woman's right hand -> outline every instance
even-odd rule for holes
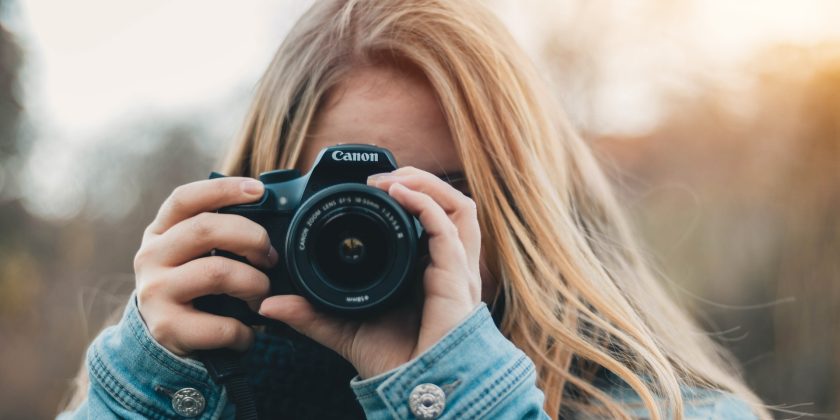
[[[196,350],[228,348],[244,351],[250,346],[254,335],[253,330],[236,319],[210,314],[194,308],[191,300],[201,296],[215,294],[227,294],[245,301],[256,309],[269,292],[269,280],[266,274],[254,267],[269,268],[278,261],[277,251],[271,246],[268,233],[262,226],[242,216],[214,213],[217,208],[256,201],[263,195],[264,185],[255,179],[239,177],[227,177],[195,182],[177,187],[162,205],[155,219],[145,230],[141,246],[134,259],[138,308],[149,330],[156,341],[176,355],[186,356]],[[251,265],[221,256],[207,256],[214,249],[220,249],[245,257]]]

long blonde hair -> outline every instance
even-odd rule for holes
[[[591,382],[595,372],[603,368],[625,381],[640,398],[652,418],[682,417],[684,400],[681,390],[686,386],[727,390],[750,402],[762,418],[770,416],[742,382],[725,353],[670,299],[643,258],[611,189],[588,148],[570,126],[531,65],[500,22],[476,0],[333,0],[317,2],[291,30],[259,83],[243,129],[225,163],[226,173],[251,176],[270,169],[295,167],[314,116],[327,91],[355,66],[407,62],[424,73],[437,95],[477,204],[487,260],[495,264],[489,268],[499,281],[498,297],[503,298],[505,310],[500,328],[504,334],[531,357],[538,369],[539,385],[546,395],[545,410],[553,417],[578,409],[626,419],[628,410]]]
[[[270,169],[295,167],[313,117],[328,90],[357,65],[408,63],[424,73],[438,96],[479,211],[485,258],[500,286],[496,296],[505,302],[501,331],[532,359],[538,368],[538,384],[546,395],[545,409],[553,418],[576,411],[619,418],[630,418],[629,409],[591,382],[599,369],[611,372],[633,389],[652,418],[681,418],[684,410],[683,386],[730,391],[750,403],[761,418],[771,418],[757,397],[742,383],[735,364],[668,296],[643,258],[607,181],[584,141],[575,133],[531,65],[499,21],[476,0],[327,0],[318,2],[303,16],[285,40],[259,83],[242,131],[223,165],[227,174],[251,176]],[[65,409],[73,409],[86,397],[88,378],[83,364]]]

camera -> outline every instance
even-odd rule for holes
[[[221,208],[217,212],[241,215],[258,223],[267,230],[271,243],[281,256],[278,263],[266,272],[270,280],[272,294],[301,294],[319,308],[347,315],[368,314],[389,306],[401,298],[412,285],[418,283],[428,252],[424,231],[420,222],[385,192],[366,184],[368,176],[397,169],[397,163],[388,149],[362,144],[339,144],[321,150],[311,170],[303,176],[296,169],[282,169],[260,174],[259,179],[265,184],[265,192],[258,202]],[[211,295],[195,299],[196,308],[220,315],[231,316],[251,325],[265,324],[266,319],[251,311],[243,301],[226,295]],[[214,253],[245,262],[245,258],[217,249]],[[211,179],[225,176],[214,172],[210,174]]]

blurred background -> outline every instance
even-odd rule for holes
[[[695,311],[712,333],[742,361],[747,381],[767,403],[835,419],[840,391],[840,74],[840,4],[834,0],[765,1],[689,0],[574,0],[538,1],[488,0],[544,73],[574,121],[599,155],[675,296]],[[85,347],[133,289],[132,260],[145,227],[166,195],[177,185],[205,177],[216,165],[241,123],[254,85],[292,23],[307,7],[310,1],[256,0],[247,2],[78,0],[73,2],[0,0],[0,418],[48,418],[54,416],[81,362]]]

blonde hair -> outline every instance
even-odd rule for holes
[[[740,380],[724,352],[669,298],[642,257],[611,189],[588,148],[571,127],[525,57],[499,21],[475,0],[333,0],[317,2],[291,30],[259,83],[242,132],[223,166],[228,173],[250,176],[279,167],[295,167],[314,116],[327,92],[356,66],[407,63],[423,72],[437,95],[478,207],[486,260],[496,263],[489,268],[499,281],[498,296],[504,299],[503,333],[531,357],[538,369],[539,385],[546,395],[545,409],[553,418],[571,409],[625,418],[628,410],[591,382],[597,369],[605,369],[619,377],[637,393],[652,418],[682,417],[684,403],[681,388],[688,386],[727,390],[750,402],[761,417],[770,418],[758,400]]]
[[[332,0],[316,2],[286,37],[258,85],[242,131],[223,165],[227,174],[253,176],[266,170],[295,167],[313,118],[328,90],[356,66],[409,64],[424,73],[438,97],[475,199],[489,268],[499,283],[497,298],[505,302],[500,330],[532,359],[538,368],[538,384],[546,396],[544,409],[554,418],[574,411],[627,419],[631,407],[615,400],[592,382],[599,369],[607,370],[625,382],[638,395],[651,418],[684,417],[683,386],[729,391],[749,402],[761,418],[771,418],[756,396],[743,383],[728,356],[669,298],[642,256],[608,183],[585,143],[575,132],[503,25],[476,0]],[[79,405],[87,390],[87,376],[83,365],[68,409]]]

